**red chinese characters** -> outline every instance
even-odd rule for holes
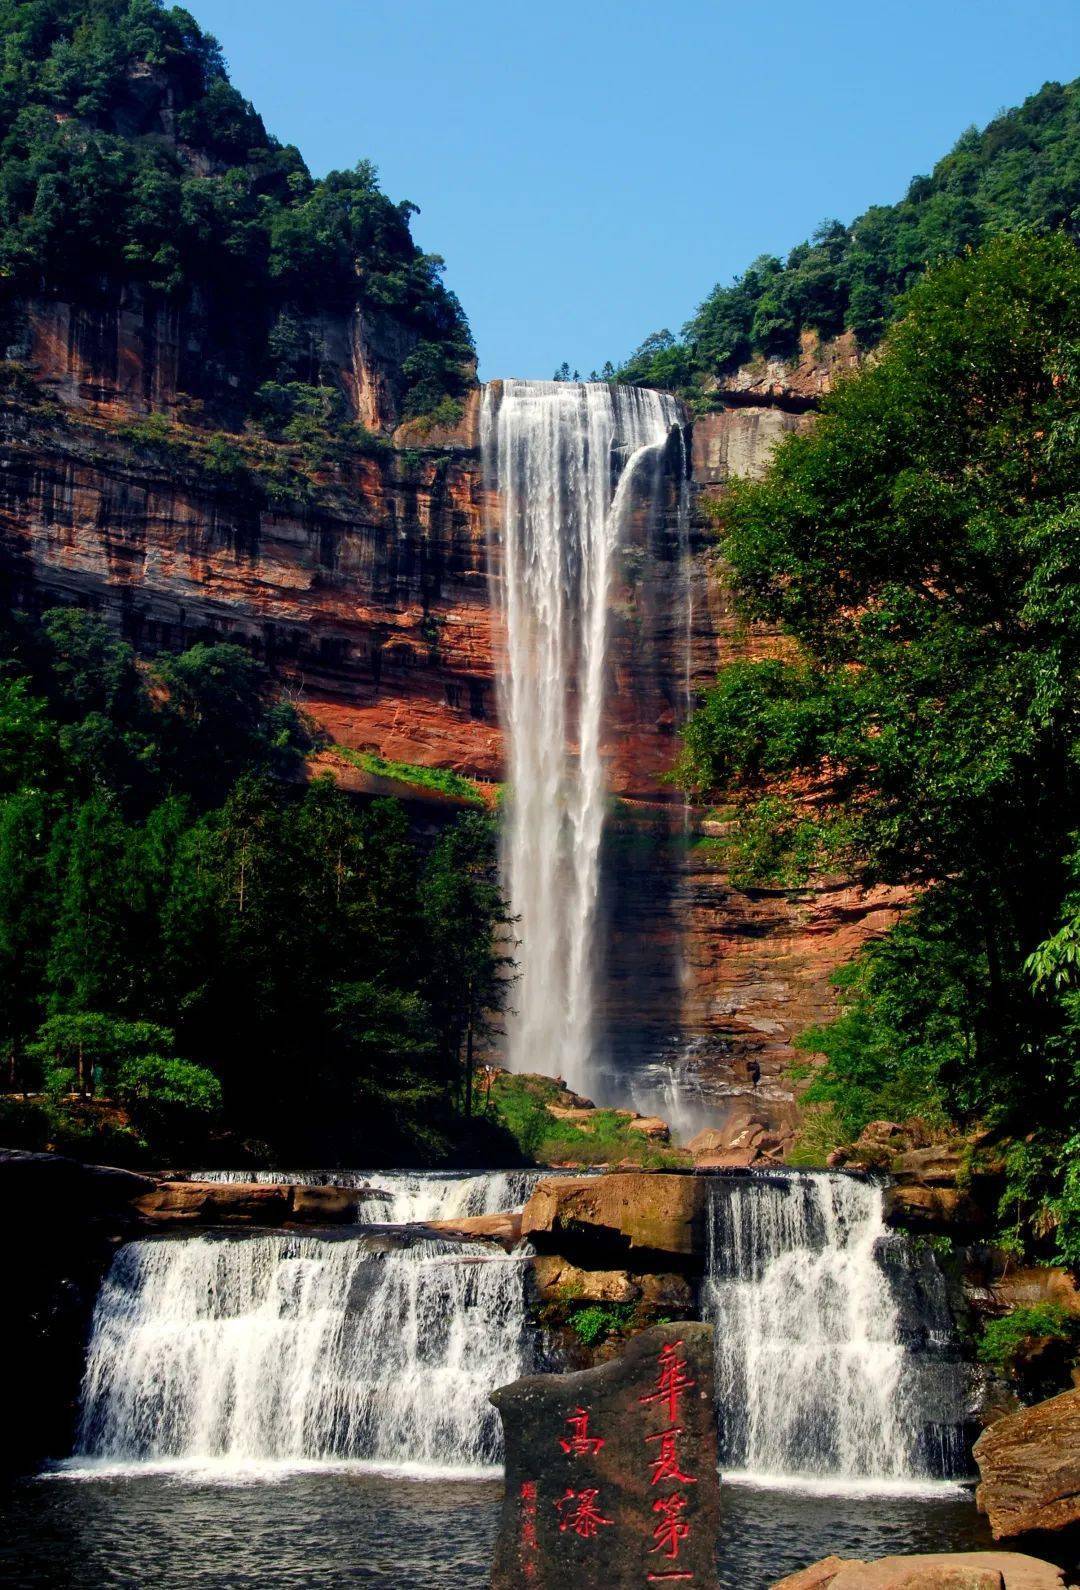
[[[677,1418],[678,1400],[684,1391],[695,1386],[697,1382],[689,1377],[687,1359],[680,1358],[678,1349],[684,1344],[680,1342],[665,1344],[659,1355],[659,1371],[656,1389],[651,1393],[638,1399],[644,1404],[667,1402],[669,1422],[674,1424]]]
[[[600,1526],[610,1526],[614,1520],[602,1515],[597,1504],[599,1493],[598,1488],[587,1488],[577,1491],[568,1487],[563,1497],[556,1501],[555,1506],[560,1519],[559,1528],[561,1533],[571,1530],[581,1538],[590,1539],[596,1535]]]
[[[670,1564],[677,1564],[682,1546],[691,1534],[691,1524],[683,1515],[688,1506],[688,1498],[681,1488],[696,1484],[696,1478],[684,1470],[679,1452],[679,1439],[685,1431],[677,1421],[680,1398],[697,1383],[688,1373],[688,1361],[679,1354],[683,1343],[679,1341],[663,1345],[658,1358],[658,1371],[655,1389],[638,1400],[644,1406],[662,1404],[669,1420],[667,1427],[644,1436],[645,1445],[656,1445],[656,1455],[650,1458],[650,1484],[671,1486],[667,1494],[656,1497],[651,1507],[658,1520],[652,1531],[652,1544],[648,1549],[650,1555],[658,1554]],[[685,1567],[649,1569],[646,1576],[650,1584],[693,1581],[694,1573]]]
[[[520,1488],[520,1557],[523,1576],[529,1581],[536,1578],[536,1555],[539,1550],[536,1524],[537,1504],[537,1483],[533,1481],[524,1481]]]
[[[682,1472],[679,1466],[677,1447],[678,1437],[684,1433],[682,1426],[671,1426],[664,1430],[645,1437],[646,1443],[659,1442],[659,1454],[652,1462],[652,1474],[650,1483],[654,1485],[668,1479],[674,1483],[697,1484],[696,1479]]]
[[[604,1445],[603,1438],[588,1435],[590,1413],[586,1410],[578,1406],[565,1422],[571,1427],[571,1434],[567,1437],[561,1438],[559,1444],[564,1452],[571,1456],[596,1455]]]

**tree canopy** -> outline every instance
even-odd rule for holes
[[[352,307],[386,313],[419,339],[407,375],[406,411],[424,412],[460,390],[473,345],[461,307],[441,281],[443,261],[418,249],[409,232],[414,205],[385,197],[369,160],[314,180],[297,149],[269,135],[259,114],[229,82],[219,46],[186,11],[155,0],[0,0],[0,281],[16,292],[49,290],[82,296],[132,281],[171,301],[189,301],[200,291],[216,303],[221,323],[242,326],[255,349],[253,382],[309,383],[310,351],[298,343],[298,314]]]
[[[358,802],[327,779],[302,780],[306,728],[293,709],[269,699],[259,667],[236,645],[201,643],[147,665],[98,617],[80,610],[55,608],[39,622],[16,615],[0,638],[0,1038],[9,1089],[44,1090],[57,1101],[41,1131],[79,1148],[79,1114],[62,1103],[69,1094],[105,1097],[123,1105],[151,1150],[208,1154],[213,1132],[263,1144],[267,1152],[326,1161],[439,1155],[467,1098],[466,1043],[503,994],[493,941],[501,911],[490,826],[470,813],[425,852],[397,801]],[[138,1144],[119,1139],[108,1151],[135,1154]]]
[[[731,285],[717,284],[676,338],[669,330],[652,334],[619,370],[619,380],[676,389],[700,397],[707,380],[758,354],[789,356],[797,351],[800,334],[808,329],[828,338],[850,328],[864,347],[878,342],[901,297],[927,266],[958,256],[1003,231],[1061,229],[1080,236],[1080,80],[1066,85],[1048,83],[1019,107],[1003,113],[981,131],[970,127],[928,176],[916,176],[899,204],[874,206],[849,225],[829,219],[783,260],[770,254],[759,257]]]
[[[765,822],[773,866],[798,842],[804,866],[841,863],[866,880],[910,885],[921,893],[906,922],[847,975],[848,1013],[835,1028],[812,1036],[831,1061],[815,1095],[833,1099],[849,1132],[902,1096],[919,1109],[1021,1135],[1037,1130],[1038,1198],[1059,1196],[1080,1125],[1078,938],[1080,590],[1080,253],[1066,236],[1000,235],[977,252],[933,270],[910,291],[872,366],[841,384],[810,434],[785,439],[762,482],[737,482],[718,510],[725,554],[743,611],[782,629],[796,644],[785,658],[741,663],[725,671],[686,731],[685,774],[696,785],[734,790],[743,827]],[[1080,1243],[1080,1205],[1062,1239]]]

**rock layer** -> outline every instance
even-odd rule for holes
[[[1032,1531],[1057,1530],[1080,1523],[1080,1390],[1072,1390],[1000,1419],[982,1434],[973,1451],[982,1477],[975,1496],[980,1509],[987,1514],[995,1539],[1008,1538]]]

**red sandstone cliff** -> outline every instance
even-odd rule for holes
[[[124,423],[150,410],[183,417],[188,402],[221,386],[206,339],[213,318],[199,306],[180,317],[131,294],[94,309],[51,301],[26,304],[20,354],[53,403],[8,402],[0,431],[0,569],[21,604],[72,599],[102,608],[144,649],[171,648],[205,636],[241,640],[263,658],[288,692],[342,744],[497,780],[503,764],[495,681],[500,629],[487,568],[487,500],[478,453],[478,393],[452,429],[399,424],[394,441],[323,471],[301,501],[269,499],[256,478],[222,483],[125,439]],[[897,899],[829,881],[795,893],[735,890],[710,849],[698,848],[684,869],[680,799],[666,780],[688,694],[707,685],[724,659],[769,650],[776,637],[744,628],[715,574],[715,549],[708,515],[694,510],[687,549],[678,523],[680,449],[671,447],[665,511],[655,524],[636,518],[619,561],[614,595],[607,753],[613,790],[657,805],[613,829],[606,903],[613,930],[605,980],[607,1013],[617,1052],[694,1052],[705,1075],[725,1086],[744,1086],[753,1064],[775,1092],[797,1032],[832,1009],[827,973],[896,916]],[[848,358],[814,346],[795,365],[736,373],[721,408],[694,423],[692,454],[693,492],[716,493],[732,477],[759,474],[779,437],[814,422],[810,407]],[[402,350],[385,326],[382,339],[357,316],[321,326],[355,417],[384,433],[396,422],[395,391]]]

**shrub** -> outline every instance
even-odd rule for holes
[[[1009,1314],[989,1322],[984,1329],[977,1350],[979,1359],[1002,1373],[1013,1374],[1019,1360],[1033,1343],[1040,1340],[1072,1343],[1080,1339],[1080,1320],[1061,1305],[1052,1302],[1014,1308]]]

